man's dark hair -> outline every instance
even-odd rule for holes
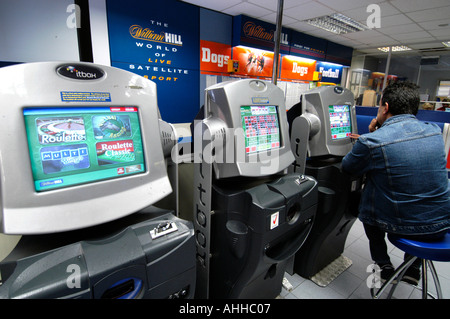
[[[418,111],[420,102],[420,97],[418,87],[417,85],[410,82],[394,82],[386,87],[383,91],[381,103],[382,101],[382,106],[387,102],[389,106],[389,111],[392,115],[407,114],[411,114],[416,115]]]

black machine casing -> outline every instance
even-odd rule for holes
[[[310,278],[316,274],[339,257],[343,252],[345,247],[345,243],[348,233],[356,219],[358,214],[358,207],[362,190],[362,179],[350,176],[342,171],[340,158],[329,158],[327,159],[314,159],[307,162],[305,172],[316,179],[318,183],[318,204],[315,221],[310,234],[303,246],[295,256],[294,269],[296,273],[306,278]]]
[[[240,190],[236,186],[239,182],[233,181],[228,186],[226,182],[214,183],[212,192],[214,213],[212,220],[212,232],[220,235],[213,236],[211,244],[211,260],[210,297],[234,299],[239,298],[255,298],[260,299],[277,297],[281,291],[284,273],[289,270],[290,262],[307,237],[312,227],[317,206],[317,183],[312,177],[296,174],[289,174],[281,177],[270,182],[247,188],[243,185]]]
[[[356,113],[353,104],[354,98],[350,90],[337,86],[324,86],[304,92],[300,98],[300,102],[292,107],[287,114],[290,129],[291,145],[295,158],[295,163],[291,166],[290,171],[308,175],[316,179],[318,183],[318,205],[314,225],[308,238],[295,257],[294,268],[295,272],[304,277],[312,280],[322,286],[330,283],[334,278],[351,264],[351,260],[342,255],[348,233],[358,214],[358,207],[362,190],[363,178],[352,177],[341,171],[341,159],[353,148],[352,139],[348,136],[333,139],[332,129],[337,128],[336,119],[331,120],[330,106],[348,106],[348,113],[342,118],[346,120],[345,127],[351,126],[351,133],[357,133]],[[331,265],[325,271],[315,276],[328,265]]]
[[[171,212],[151,218],[144,216],[146,220],[124,228],[114,223],[102,227],[110,226],[121,230],[97,239],[80,241],[30,256],[0,264],[1,277],[3,282],[0,288],[0,298],[35,298],[106,299],[127,299],[150,298],[154,299],[175,298],[193,298],[196,280],[195,245],[193,223],[177,218]],[[34,238],[28,238],[31,242]]]

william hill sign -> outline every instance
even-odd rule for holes
[[[283,27],[281,31],[280,44],[280,53],[284,55],[290,55],[313,59],[317,61],[326,61],[350,66],[353,48],[337,44],[331,41],[309,35],[287,28]],[[232,47],[243,46],[274,52],[274,42],[276,29],[276,25],[256,19],[243,15],[233,16],[233,32]],[[332,76],[337,74],[333,74],[327,68],[324,73],[328,72]]]
[[[276,25],[255,19],[249,17],[244,15],[240,15],[233,17],[233,42],[232,46],[240,46],[238,45],[248,46],[265,50],[273,51],[274,47],[274,42],[276,27]],[[280,43],[280,53],[285,54],[289,54],[289,47],[290,29],[282,28]]]

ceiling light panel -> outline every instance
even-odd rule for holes
[[[386,47],[381,47],[377,49],[383,52],[388,52],[389,50],[389,48],[391,48],[391,52],[399,52],[412,50],[412,49],[406,46],[402,45],[398,46]]]
[[[364,25],[342,14],[338,13],[333,13],[335,14],[328,15],[306,20],[303,20],[309,24],[325,30],[337,34],[343,34],[361,31],[368,30],[367,26]]]

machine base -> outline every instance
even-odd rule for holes
[[[324,287],[328,286],[331,282],[352,265],[352,261],[347,257],[343,255],[341,255],[332,262],[310,278],[313,282],[319,286]]]
[[[18,259],[9,260],[0,264],[0,299],[37,299],[160,299],[193,298],[195,290],[196,274],[195,247],[194,231],[192,223],[178,218],[170,212],[163,214],[146,211],[145,213],[112,223],[103,234],[95,239],[77,241],[70,244]],[[37,242],[55,242],[56,236],[28,238]],[[137,219],[145,220],[132,224],[121,224],[127,221]]]

